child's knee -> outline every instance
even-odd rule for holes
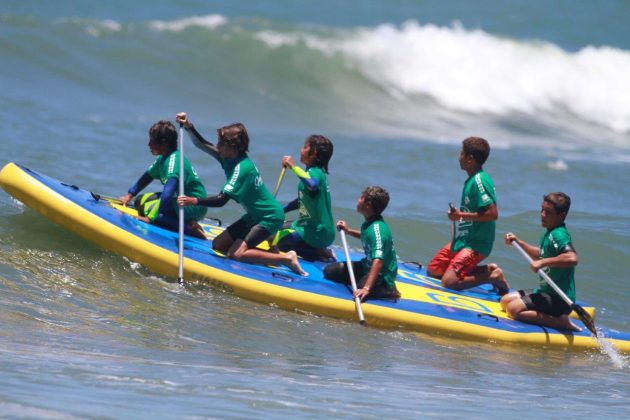
[[[513,299],[506,305],[505,309],[507,313],[511,318],[515,318],[522,312],[527,309],[522,300],[520,299]]]
[[[441,283],[442,287],[452,289],[458,290],[460,279],[456,272],[450,269],[448,269],[441,278]]]

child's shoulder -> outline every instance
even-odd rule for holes
[[[475,177],[478,177],[484,179],[492,180],[492,176],[486,171],[482,168],[475,174]]]
[[[389,226],[385,220],[382,215],[370,220],[366,220],[364,223],[365,228],[372,230],[376,232],[386,232],[391,233]]]
[[[552,229],[545,232],[544,236],[548,236],[550,240],[554,243],[559,244],[572,242],[571,236],[566,226],[567,225],[562,224],[557,226]]]

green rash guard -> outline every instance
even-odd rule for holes
[[[563,224],[545,232],[542,236],[540,242],[540,259],[555,257],[569,250],[573,251],[572,239],[565,225]],[[555,268],[547,267],[543,269],[559,288],[574,302],[576,294],[574,279],[574,267],[562,268]],[[541,277],[540,282],[540,287],[534,292],[538,291],[550,294],[558,295]]]
[[[317,181],[319,188],[315,191],[309,191],[304,182],[300,182],[298,186],[298,196],[299,212],[298,219],[293,222],[291,226],[307,244],[315,248],[325,248],[332,244],[335,238],[335,226],[332,213],[331,200],[327,177],[324,171],[319,167],[312,167],[307,169],[307,176]]]
[[[177,150],[167,156],[159,155],[146,172],[150,176],[154,179],[159,179],[164,186],[170,178],[179,179],[180,154]],[[184,158],[184,194],[190,197],[202,198],[207,195],[206,190],[195,170],[192,166],[188,159]],[[185,221],[195,220],[196,222],[204,218],[207,212],[207,208],[200,206],[186,206],[184,209],[184,217]],[[149,218],[156,217],[159,211],[159,206],[155,206],[149,215]],[[176,195],[172,198],[171,202],[176,214],[178,211],[177,199]]]
[[[278,231],[284,223],[284,212],[281,204],[272,195],[264,184],[257,168],[247,155],[234,159],[225,159],[221,161],[227,180],[221,191],[243,206],[246,213],[243,218],[249,228],[259,224],[272,234]]]
[[[464,248],[469,248],[477,252],[486,257],[490,255],[493,245],[495,237],[496,221],[481,222],[461,221],[457,225],[457,231],[455,240],[452,246],[452,251],[457,252]],[[496,194],[494,185],[490,176],[482,170],[465,180],[460,207],[460,211],[467,212],[476,213],[482,208],[496,203]]]
[[[387,284],[388,288],[393,288],[395,285],[395,279],[397,275],[397,258],[391,232],[388,226],[380,215],[370,220],[366,220],[361,227],[361,240],[365,253],[366,257],[360,261],[364,264],[366,272],[369,272],[374,259],[380,259],[384,262],[380,273]]]

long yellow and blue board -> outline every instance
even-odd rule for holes
[[[428,277],[423,268],[413,264],[400,263],[397,286],[403,296],[398,301],[372,300],[363,303],[363,309],[368,326],[412,330],[422,332],[478,340],[525,345],[536,345],[567,349],[596,349],[599,345],[586,329],[581,332],[561,331],[523,323],[508,318],[499,306],[499,296],[489,287],[483,286],[460,292],[440,288],[438,280]],[[116,253],[127,257],[165,276],[176,277],[178,269],[178,234],[134,219],[135,210],[120,206],[114,200],[100,199],[88,191],[36,172],[14,163],[9,163],[0,172],[0,185],[12,196],[51,220],[67,228],[80,236]],[[345,319],[356,319],[354,302],[347,287],[325,279],[321,273],[325,263],[302,261],[303,268],[309,273],[307,277],[298,276],[285,268],[247,264],[228,259],[212,250],[210,241],[186,237],[184,247],[185,279],[227,288],[243,298],[276,305],[289,310],[298,310]],[[630,334],[602,328],[602,332],[621,352],[630,353]],[[224,229],[210,224],[202,224],[209,238],[215,237]],[[343,259],[343,254],[336,250],[339,259]]]

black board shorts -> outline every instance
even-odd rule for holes
[[[364,300],[373,299],[391,299],[396,300],[401,296],[396,287],[389,288],[381,274],[379,274],[369,294]],[[351,281],[346,262],[337,262],[327,265],[324,269],[324,277],[335,282],[350,285]],[[352,261],[353,270],[356,280],[357,289],[362,288],[366,283],[369,272],[360,261]]]
[[[248,248],[254,248],[259,244],[267,239],[272,233],[260,225],[257,224],[249,228],[246,222],[241,218],[226,228],[233,240],[240,239],[247,243]]]
[[[519,290],[518,292],[526,306],[528,310],[532,310],[557,317],[563,315],[569,314],[573,309],[558,295],[537,291],[535,293],[533,289],[526,289],[524,290]]]

